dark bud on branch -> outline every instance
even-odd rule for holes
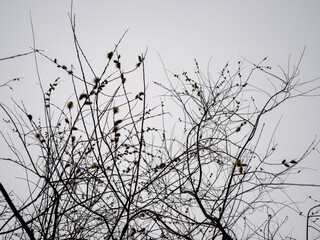
[[[113,52],[109,52],[107,55],[107,58],[110,60],[112,58],[113,54]]]
[[[114,107],[113,110],[114,115],[115,114],[119,112],[119,107]]]

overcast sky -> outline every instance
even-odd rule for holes
[[[210,68],[216,74],[228,61],[235,64],[244,57],[253,62],[258,62],[268,55],[268,64],[276,69],[278,64],[285,67],[291,53],[293,64],[298,60],[304,47],[307,47],[301,66],[301,80],[309,80],[320,76],[320,1],[271,0],[265,1],[211,1],[172,0],[152,1],[148,0],[126,1],[102,1],[74,0],[74,11],[76,15],[76,27],[79,40],[91,63],[97,69],[101,69],[106,59],[106,53],[110,51],[125,31],[129,30],[120,47],[121,52],[127,57],[127,62],[136,61],[138,55],[148,48],[147,65],[148,81],[165,83],[166,79],[159,56],[160,55],[166,67],[174,72],[190,71],[194,70],[193,59],[196,58],[201,66],[205,69],[211,58]],[[33,44],[30,17],[31,13],[35,34],[37,48],[44,50],[47,55],[70,65],[75,59],[69,16],[71,2],[66,0],[44,1],[34,1],[0,0],[0,58],[30,51]],[[284,114],[276,139],[285,154],[289,156],[301,155],[303,151],[320,132],[320,98],[308,98],[290,102],[269,118],[274,123]],[[7,102],[11,96],[23,98],[27,106],[34,104],[41,98],[36,98],[38,88],[33,56],[0,62],[0,84],[17,77],[21,77],[23,81],[15,85],[15,92],[0,89],[0,102]],[[13,173],[2,167],[0,162],[0,181],[14,185]],[[319,155],[313,155],[306,161],[305,166],[320,169]],[[319,172],[313,172],[311,176],[305,175],[300,181],[319,183]],[[48,76],[49,68],[41,64],[40,70],[46,85],[54,80]]]

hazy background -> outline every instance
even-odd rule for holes
[[[301,66],[301,80],[310,80],[320,76],[320,1],[296,1],[292,0],[280,1],[273,0],[263,1],[187,1],[168,0],[156,1],[145,0],[129,1],[99,1],[75,0],[73,12],[76,16],[76,32],[81,45],[93,67],[100,73],[106,61],[106,55],[114,46],[125,31],[129,30],[120,47],[120,51],[128,65],[137,63],[137,56],[148,48],[147,63],[147,75],[151,91],[156,95],[157,91],[152,81],[168,83],[159,56],[160,55],[167,69],[177,73],[184,71],[193,72],[195,57],[204,71],[211,59],[209,67],[213,74],[217,74],[228,61],[235,66],[238,61],[245,57],[253,62],[258,62],[268,55],[268,64],[278,73],[277,65],[286,67],[290,53],[293,64],[297,62],[305,45],[307,46]],[[69,66],[75,62],[75,52],[73,46],[73,38],[68,14],[70,10],[70,1],[63,0],[47,1],[34,0],[30,1],[0,0],[0,58],[30,51],[33,44],[29,10],[31,12],[37,48],[44,50],[45,54]],[[283,116],[276,138],[281,156],[293,157],[300,156],[315,137],[320,135],[320,98],[300,98],[286,103],[283,107],[270,114],[266,120],[271,133],[277,121]],[[12,84],[14,91],[4,88],[0,89],[0,102],[10,104],[10,98],[23,99],[27,108],[32,110],[33,114],[41,114],[41,96],[36,74],[33,55],[0,62],[0,84],[14,78],[21,77],[21,82]],[[313,153],[302,165],[318,171],[309,171],[292,180],[299,182],[320,184],[320,162],[319,155]],[[8,190],[18,189],[24,181],[14,177],[24,173],[13,169],[11,165],[0,162],[0,180]],[[41,79],[46,87],[55,79],[57,70],[44,59],[39,58]],[[301,188],[293,193],[296,198],[303,201],[311,194],[309,189]],[[316,203],[309,199],[303,205],[304,212]],[[320,188],[312,191],[312,198],[320,200]],[[296,227],[301,227],[301,239],[305,232],[304,222],[294,223]],[[5,155],[6,148],[1,138],[1,154]],[[61,72],[61,78],[67,79],[67,75]],[[158,97],[149,100],[158,101]],[[3,124],[1,112],[1,130]],[[64,98],[71,94],[66,92]]]

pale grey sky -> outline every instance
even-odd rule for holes
[[[239,1],[209,1],[173,0],[152,1],[148,0],[126,1],[100,1],[74,0],[74,11],[76,18],[76,27],[79,40],[91,63],[98,70],[104,66],[106,55],[127,29],[130,29],[119,48],[130,64],[135,63],[137,56],[148,47],[147,66],[147,74],[150,84],[154,81],[165,83],[166,79],[158,54],[159,53],[167,68],[175,72],[190,71],[194,69],[193,59],[196,58],[204,70],[211,58],[210,68],[215,75],[228,61],[235,64],[244,57],[253,62],[258,62],[268,55],[268,64],[276,69],[278,64],[285,67],[290,53],[294,64],[297,61],[305,45],[307,46],[301,66],[301,80],[309,80],[320,76],[320,1],[312,0],[304,1],[288,0],[280,1],[276,0],[260,1],[251,0]],[[46,54],[70,65],[75,59],[71,29],[68,14],[70,10],[70,1],[62,0],[49,1],[31,0],[26,1],[10,0],[0,0],[0,58],[30,51],[32,44],[29,10],[31,12],[35,33],[37,48],[45,50]],[[284,114],[276,139],[282,149],[282,153],[291,156],[300,155],[316,135],[320,136],[320,98],[308,98],[290,101],[270,116],[271,129],[283,113]],[[33,58],[31,55],[23,58],[0,62],[0,83],[21,76],[23,81],[15,85],[15,92],[0,88],[0,102],[9,102],[9,98],[13,96],[24,99],[26,106],[39,105],[40,93],[37,82]],[[55,76],[51,77],[52,67],[41,60],[40,71],[44,84],[49,84]],[[0,181],[12,183],[14,172],[0,167]],[[297,181],[320,183],[319,172],[310,172]],[[304,165],[320,170],[319,155],[311,155]],[[300,190],[300,195],[305,197],[304,190]],[[320,201],[319,192],[317,196]]]

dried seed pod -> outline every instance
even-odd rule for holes
[[[70,110],[73,106],[73,102],[71,100],[69,103],[68,101],[67,108]]]
[[[80,93],[79,100],[81,100],[88,97],[89,96],[85,93],[82,93],[81,95]]]
[[[93,79],[93,81],[96,85],[100,80],[100,78],[96,77]]]
[[[115,126],[119,125],[122,121],[120,118],[118,121],[117,119],[114,123]]]

